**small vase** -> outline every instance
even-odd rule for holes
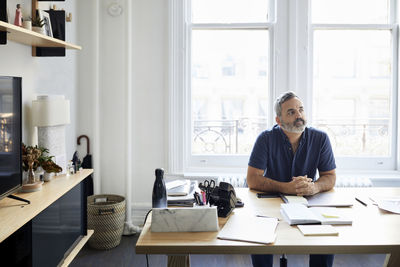
[[[28,184],[33,184],[35,181],[35,177],[34,172],[32,168],[29,168],[28,173]]]
[[[22,184],[27,184],[28,182],[28,171],[23,171],[22,180],[23,181]]]

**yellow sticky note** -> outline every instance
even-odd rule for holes
[[[327,213],[322,213],[321,215],[326,218],[339,218],[339,216],[335,214],[329,213],[331,214]]]

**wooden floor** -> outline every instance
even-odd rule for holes
[[[75,267],[97,266],[106,267],[140,266],[146,266],[146,255],[135,255],[135,246],[138,236],[123,236],[119,246],[110,250],[97,250],[90,248],[87,243],[73,261],[70,266]],[[190,260],[193,267],[206,267],[221,266],[240,267],[251,266],[251,260],[249,255],[191,255]],[[334,266],[339,267],[373,267],[382,266],[385,258],[384,254],[377,254],[345,255],[335,255]],[[308,255],[287,255],[288,261],[288,266],[308,266]],[[148,255],[150,267],[166,266],[167,262],[166,256],[162,255]],[[279,266],[279,255],[275,255],[274,262],[274,266]]]

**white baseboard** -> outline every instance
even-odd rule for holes
[[[146,215],[149,211],[151,208],[151,203],[133,203],[132,206],[132,222],[133,224],[141,227],[143,226]]]

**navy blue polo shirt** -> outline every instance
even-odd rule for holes
[[[270,130],[266,130],[259,135],[253,148],[248,165],[255,168],[264,170],[264,176],[282,182],[290,182],[294,176],[302,176],[306,175],[315,181],[316,171],[329,171],[335,169],[336,165],[329,138],[326,133],[311,127],[306,127],[301,136],[298,148],[295,154],[293,154],[291,145],[288,138],[278,124]]]

